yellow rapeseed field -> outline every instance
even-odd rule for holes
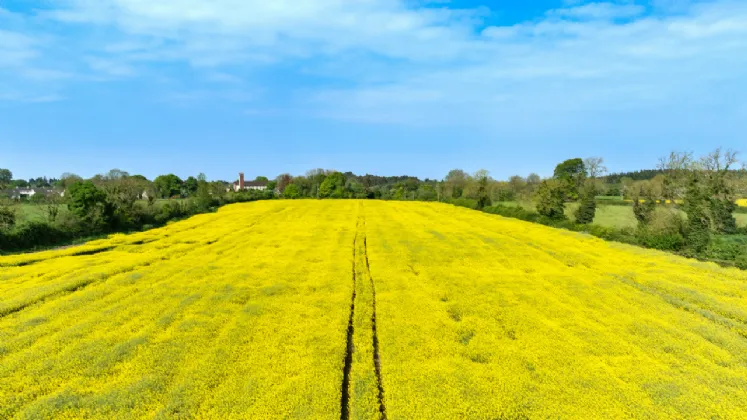
[[[741,207],[747,207],[747,199],[741,199],[737,200],[737,205]]]
[[[747,273],[578,234],[441,204],[343,200],[327,201],[299,200],[239,204],[147,232],[121,235],[64,250],[0,257],[0,418],[250,418],[454,419],[459,418],[747,418]]]

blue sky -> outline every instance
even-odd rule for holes
[[[254,175],[300,174],[315,167],[390,175],[408,174],[439,179],[451,168],[488,169],[497,178],[534,172],[549,176],[556,162],[571,157],[603,156],[612,171],[654,167],[658,158],[675,149],[704,153],[718,146],[747,150],[747,0],[662,0],[611,2],[557,1],[401,0],[43,0],[0,0],[0,167],[10,168],[17,177],[56,176],[69,171],[88,177],[115,167],[150,177],[171,172],[184,177],[204,172],[212,179],[234,179],[239,170]]]

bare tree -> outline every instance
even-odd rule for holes
[[[663,171],[666,176],[662,192],[665,199],[669,199],[673,203],[677,200],[684,198],[688,181],[688,176],[699,167],[697,163],[694,159],[692,152],[680,152],[672,151],[668,157],[660,158],[657,168]]]
[[[73,173],[66,172],[61,175],[60,180],[60,185],[63,190],[67,189],[69,187],[73,184],[78,181],[82,181],[82,177]]]
[[[700,164],[703,170],[717,172],[728,171],[731,167],[739,162],[737,156],[738,152],[730,149],[723,151],[720,147],[700,159]]]
[[[541,183],[541,178],[538,174],[534,173],[530,173],[526,180],[529,185],[537,185]]]
[[[607,169],[604,165],[603,158],[599,157],[589,157],[584,160],[584,165],[587,171],[590,178],[595,178],[603,176],[607,173]]]
[[[470,176],[467,173],[460,169],[454,169],[449,172],[444,180],[445,185],[447,193],[452,198],[457,198],[462,196],[468,184],[471,180]]]
[[[277,184],[276,185],[277,190],[281,193],[283,193],[286,187],[293,181],[293,177],[289,174],[288,173],[284,173],[284,174],[279,175],[276,179]]]
[[[511,191],[515,197],[521,196],[525,190],[527,185],[527,181],[522,177],[518,175],[514,175],[509,178],[508,183]]]

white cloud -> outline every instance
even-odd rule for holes
[[[167,0],[64,0],[59,8],[40,14],[81,30],[95,26],[94,34],[107,34],[99,39],[70,40],[83,52],[80,59],[91,72],[122,77],[165,75],[175,66],[187,65],[200,74],[199,81],[265,86],[262,90],[236,96],[201,86],[168,96],[169,103],[193,105],[208,101],[228,100],[247,113],[261,116],[262,100],[279,96],[290,98],[281,104],[270,101],[265,104],[274,116],[281,109],[328,118],[371,122],[428,125],[440,124],[482,126],[506,130],[534,132],[596,124],[595,118],[634,111],[673,119],[679,110],[704,104],[717,108],[744,109],[744,96],[724,94],[747,91],[747,3],[727,0],[700,2],[677,0],[653,5],[654,14],[633,3],[569,1],[566,7],[546,12],[534,20],[507,26],[484,27],[485,9],[455,10],[447,3],[427,8],[420,2],[393,0]],[[33,43],[19,53],[15,61],[30,60],[37,51]],[[286,71],[283,85],[267,75],[274,69]],[[663,13],[664,9],[677,9],[677,14]]]
[[[631,18],[642,15],[645,11],[645,7],[640,5],[630,4],[598,3],[590,3],[571,7],[551,10],[546,14],[549,16],[577,19],[600,19],[605,20]]]
[[[639,17],[623,24],[606,21],[573,21],[561,19],[554,15],[543,20],[506,27],[489,27],[483,31],[484,38],[471,47],[484,52],[483,60],[459,63],[447,68],[420,67],[405,77],[386,83],[348,89],[333,89],[317,94],[312,100],[313,107],[324,109],[325,115],[334,118],[418,124],[488,125],[502,132],[522,133],[542,130],[537,121],[552,131],[562,127],[576,127],[581,124],[594,124],[594,118],[611,118],[620,113],[655,114],[672,120],[665,124],[679,124],[678,113],[690,112],[702,105],[704,115],[712,113],[712,109],[742,108],[747,101],[744,95],[747,91],[747,5],[740,3],[718,2],[693,6],[686,14],[667,17]],[[729,113],[721,113],[713,118],[727,118]]]
[[[200,0],[181,0],[156,2],[137,0],[69,0],[66,8],[45,13],[45,15],[67,22],[114,25],[130,34],[168,40],[176,44],[178,55],[191,60],[209,55],[215,58],[214,64],[238,61],[245,58],[262,57],[266,54],[273,56],[307,57],[311,54],[333,55],[348,50],[362,50],[388,57],[407,59],[438,58],[452,58],[472,37],[472,25],[483,13],[478,10],[454,10],[446,8],[409,8],[401,0],[218,0],[207,2]]]

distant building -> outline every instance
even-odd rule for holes
[[[233,183],[233,190],[236,192],[244,190],[256,190],[263,191],[267,189],[267,181],[245,181],[243,172],[239,174],[239,179]]]
[[[16,200],[25,199],[29,199],[33,197],[38,195],[42,195],[46,197],[56,196],[64,197],[65,193],[64,190],[59,190],[40,188],[16,188],[8,191],[9,198]]]

